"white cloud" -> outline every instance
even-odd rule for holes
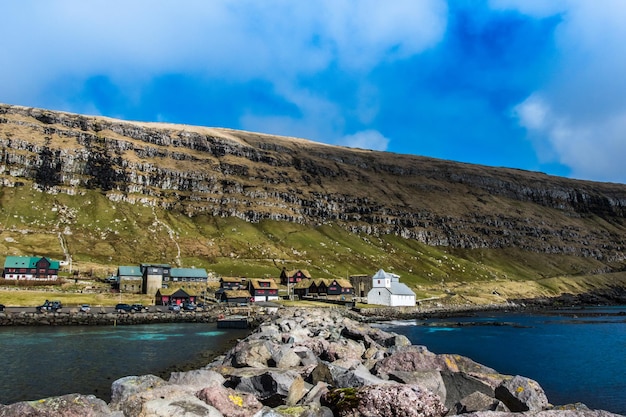
[[[241,115],[243,128],[274,132],[280,128],[282,134],[296,136],[315,132],[313,139],[330,141],[344,134],[344,118],[336,103],[329,103],[322,93],[301,86],[302,79],[320,73],[329,68],[339,69],[357,83],[379,64],[409,57],[437,44],[444,35],[447,18],[446,0],[397,0],[392,2],[337,0],[323,0],[312,2],[281,0],[258,1],[254,0],[187,0],[183,3],[163,0],[92,0],[60,0],[53,2],[22,0],[3,5],[3,23],[0,27],[0,50],[4,53],[0,76],[3,81],[0,102],[37,106],[37,101],[63,103],[64,110],[83,112],[95,104],[82,102],[79,94],[85,81],[94,76],[105,76],[121,93],[127,102],[140,107],[143,88],[159,77],[171,74],[182,74],[207,82],[235,84],[259,80],[269,83],[284,100],[295,105],[301,114],[298,119],[254,114]],[[377,89],[363,87],[354,100],[358,107],[355,111],[363,124],[371,122],[378,112]],[[63,92],[57,87],[61,82],[65,86]]]
[[[514,110],[514,115],[518,118],[520,125],[530,130],[540,130],[545,128],[549,114],[549,110],[545,100],[537,95],[532,95],[523,102],[516,106]]]
[[[383,151],[387,150],[390,140],[377,131],[375,130],[364,130],[366,131],[361,131],[354,134],[345,136],[338,141],[337,144],[354,148]]]
[[[19,71],[27,71],[34,85],[65,75],[81,76],[96,73],[126,77],[147,77],[169,72],[196,72],[228,79],[273,78],[280,79],[323,69],[335,60],[352,69],[369,70],[381,60],[403,58],[419,52],[439,42],[445,30],[446,14],[445,3],[441,0],[401,0],[390,3],[368,0],[356,4],[348,0],[329,0],[317,2],[267,1],[187,1],[180,3],[165,1],[102,1],[59,0],[53,3],[23,0],[3,6],[3,24],[0,28],[0,44],[5,54],[3,75],[16,79],[21,78]]]
[[[564,0],[554,3],[507,0],[492,1],[499,7],[512,7],[521,12],[543,17],[552,12],[561,13],[562,20],[556,31],[557,60],[555,69],[546,83],[527,99],[517,106],[514,113],[523,127],[527,129],[540,157],[551,155],[552,159],[570,167],[572,176],[603,181],[626,182],[626,173],[623,169],[623,159],[626,155],[626,80],[623,75],[626,71],[626,56],[621,52],[626,34],[626,3],[618,0],[609,0],[598,3]]]

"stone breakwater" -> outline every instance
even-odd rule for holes
[[[348,310],[338,309],[280,309],[249,336],[202,368],[184,372],[173,372],[167,380],[153,375],[129,376],[113,382],[111,399],[109,403],[95,397],[77,394],[0,406],[0,417],[21,415],[36,416],[211,416],[272,417],[276,416],[325,417],[388,416],[417,417],[463,415],[480,417],[527,416],[547,417],[570,416],[618,416],[606,411],[589,409],[581,404],[552,406],[538,382],[525,377],[505,375],[459,355],[431,353],[425,346],[412,345],[406,337],[374,328],[360,321],[358,316]]]
[[[229,314],[233,309],[216,307],[202,311],[173,313],[164,311],[154,311],[138,313],[97,312],[91,313],[80,313],[72,311],[36,313],[32,312],[6,313],[0,313],[0,326],[70,326],[74,325],[83,326],[114,325],[131,325],[161,323],[209,323],[216,322],[219,315]]]

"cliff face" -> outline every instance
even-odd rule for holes
[[[303,140],[238,131],[178,125],[135,123],[0,104],[0,181],[6,187],[16,187],[28,182],[48,192],[76,195],[86,188],[102,190],[110,200],[156,206],[193,216],[202,213],[217,216],[234,216],[252,222],[268,219],[314,225],[331,221],[350,231],[375,235],[391,233],[428,244],[465,248],[498,248],[515,247],[530,251],[590,257],[610,262],[623,261],[626,236],[626,185],[577,181],[530,172],[457,163],[421,157],[336,147]]]

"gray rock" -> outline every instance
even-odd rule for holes
[[[24,416],[27,417],[56,417],[60,416],[67,417],[124,417],[123,413],[112,411],[104,401],[92,395],[69,394],[63,396],[47,398],[39,401],[31,401],[19,402],[8,405],[0,405],[0,417],[7,417]]]
[[[344,417],[359,417],[363,416],[394,417],[400,416],[407,417],[439,417],[445,415],[448,410],[436,395],[425,389],[415,385],[374,385],[364,386],[357,389],[332,389],[323,399],[325,404],[337,415]]]
[[[216,409],[225,416],[234,417],[248,417],[256,413],[263,408],[263,405],[256,399],[254,395],[238,392],[232,389],[219,386],[202,389],[197,395],[200,400]]]
[[[365,351],[365,348],[363,344],[350,339],[341,339],[329,343],[325,351],[321,356],[321,359],[331,362],[341,359],[356,359],[360,361]]]
[[[508,380],[505,380],[495,391],[495,397],[501,401],[513,412],[536,411],[546,410],[550,405],[544,391],[536,381],[522,376],[516,376]]]
[[[224,417],[224,414],[215,408],[194,397],[189,397],[191,398],[171,400],[158,398],[145,402],[142,408],[141,416],[150,417]]]
[[[233,377],[229,383],[237,392],[249,393],[253,395],[265,404],[268,403],[273,403],[288,396],[290,388],[296,379],[301,378],[298,372],[291,370],[282,370],[274,368],[269,368],[256,375]]]
[[[491,398],[495,398],[495,393],[493,388],[482,380],[470,375],[460,372],[440,372],[446,388],[446,394],[445,403],[446,407],[451,408],[464,398],[476,392],[479,392]]]
[[[452,411],[456,414],[463,414],[480,411],[510,411],[502,402],[494,398],[479,392],[475,392],[456,403]]]
[[[141,395],[146,392],[166,384],[166,381],[154,375],[145,375],[141,376],[128,376],[114,381],[111,387],[111,398],[110,407],[114,410],[122,410],[126,416],[136,415],[140,412],[142,405],[142,400]]]
[[[332,386],[343,388],[356,387],[360,387],[365,385],[386,384],[395,384],[395,382],[387,380],[384,380],[370,373],[368,369],[361,365],[353,369],[348,369],[331,364],[328,365],[328,366],[332,376]]]
[[[263,340],[244,340],[236,345],[227,355],[226,362],[235,367],[252,367],[263,368],[268,366],[268,362],[272,357],[270,350],[270,342]]]
[[[194,370],[183,372],[175,372],[171,373],[168,383],[178,385],[184,385],[192,387],[198,390],[207,387],[217,385],[223,385],[225,378],[220,374],[212,370],[204,369],[200,369],[198,370]]]
[[[438,396],[446,405],[447,392],[445,384],[440,372],[436,370],[432,370],[428,371],[415,371],[411,372],[401,371],[394,371],[388,375],[391,380],[406,384],[419,385],[429,390]]]
[[[285,369],[296,367],[301,364],[301,358],[294,350],[294,349],[287,345],[283,345],[276,349],[271,353],[271,357],[274,363],[275,367]]]
[[[293,352],[300,358],[300,362],[303,366],[316,365],[318,364],[320,360],[310,349],[304,346],[293,346]]]
[[[308,405],[310,404],[321,405],[321,398],[329,391],[328,384],[321,382],[317,382],[315,386],[314,386],[307,392],[305,396],[301,401],[302,404]]]

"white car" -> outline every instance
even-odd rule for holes
[[[85,313],[91,312],[90,311],[90,305],[88,304],[83,304],[82,306],[81,304],[79,311]]]

